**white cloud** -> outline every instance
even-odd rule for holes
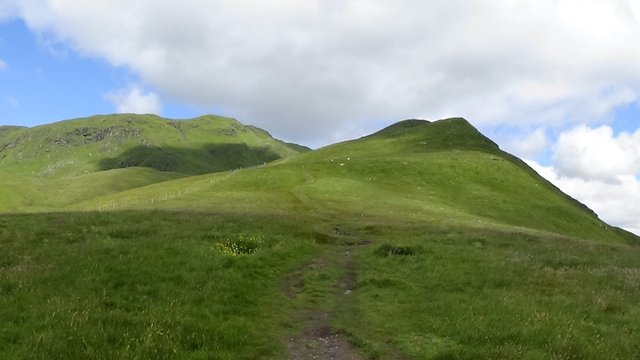
[[[67,0],[5,0],[13,4],[31,28],[47,34],[83,54],[103,58],[114,64],[128,67],[145,82],[176,99],[207,108],[222,108],[243,120],[264,127],[281,136],[301,142],[354,136],[345,129],[366,129],[371,120],[422,117],[431,119],[452,115],[466,116],[478,125],[505,124],[531,128],[604,121],[614,108],[638,101],[640,97],[640,50],[634,44],[640,36],[638,5],[634,0],[547,0],[525,1],[495,0],[444,0],[428,1],[406,0],[304,0],[244,1],[222,0],[158,1],[101,0],[86,2]]]
[[[163,108],[159,98],[155,93],[149,92],[142,92],[137,86],[133,86],[127,89],[111,92],[105,95],[105,98],[115,106],[117,113],[129,113],[144,114],[148,113],[159,114]]]
[[[15,16],[15,10],[14,5],[12,1],[4,1],[0,2],[0,21],[10,17]]]
[[[525,158],[536,158],[538,154],[545,150],[548,144],[546,135],[544,129],[538,128],[524,137],[514,137],[507,141],[506,150],[513,153],[518,156]]]
[[[542,166],[533,161],[527,161],[537,172],[565,192],[590,207],[606,222],[626,229],[640,235],[640,181],[638,177],[640,173],[640,129],[634,133],[623,132],[616,134],[608,125],[595,128],[582,125],[562,133],[553,147],[553,166]]]
[[[557,169],[551,166],[545,167],[531,161],[526,162],[542,176],[557,186],[566,193],[580,201],[596,212],[605,222],[621,227],[640,235],[640,209],[637,205],[640,201],[640,181],[634,176],[622,175],[616,177],[617,182],[611,182],[594,179],[586,179],[561,175]]]
[[[616,136],[611,127],[607,126],[592,128],[585,126],[580,126],[569,131],[562,133],[553,149],[554,153],[553,159],[559,173],[566,176],[587,179],[593,179],[607,181],[617,181],[620,176],[634,176],[640,172],[640,129],[633,134],[627,133],[622,133]]]
[[[2,71],[8,68],[8,66],[6,62],[1,59],[0,60],[0,71]]]

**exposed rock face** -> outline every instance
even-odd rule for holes
[[[106,139],[114,140],[118,141],[130,138],[140,137],[142,130],[137,128],[133,128],[116,125],[105,128],[86,127],[73,129],[74,130],[52,138],[47,138],[45,142],[61,146],[84,144],[103,141]]]

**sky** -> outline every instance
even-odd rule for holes
[[[188,118],[207,113],[231,116],[269,131],[276,137],[314,147],[365,135],[399,120],[410,118],[435,119],[463,116],[505,150],[523,158],[544,177],[597,212],[604,221],[640,233],[640,139],[640,0],[272,0],[267,2],[259,0],[0,0],[0,124],[33,126],[71,118],[118,112],[154,113],[173,118]]]

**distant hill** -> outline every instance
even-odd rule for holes
[[[86,196],[108,193],[184,176],[230,170],[259,165],[307,151],[305,147],[276,140],[267,132],[256,127],[244,125],[234,119],[210,115],[187,120],[173,120],[151,115],[118,114],[69,120],[31,128],[7,126],[0,127],[0,172],[5,174],[0,181],[0,200],[4,200],[0,209],[19,209],[23,207],[47,207],[63,205],[79,198],[71,193],[82,193]],[[60,193],[60,188],[67,188],[72,184],[75,189],[68,193]],[[112,172],[119,169],[129,170]]]
[[[284,143],[273,138],[268,132],[252,126],[246,126],[234,119],[216,116],[204,116],[188,120],[171,120],[152,115],[119,114],[69,120],[31,128],[7,126],[0,128],[0,167],[20,174],[41,177],[65,177],[81,175],[91,172],[131,167],[146,167],[163,171],[173,171],[189,175],[228,170],[255,165],[294,155],[307,149],[297,145]]]

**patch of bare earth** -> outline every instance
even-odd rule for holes
[[[292,360],[314,359],[327,360],[363,360],[365,359],[354,346],[347,341],[342,334],[333,330],[330,324],[331,314],[327,313],[318,313],[311,315],[311,325],[305,328],[296,336],[292,338],[287,342],[288,358]]]
[[[359,350],[348,341],[344,335],[332,327],[333,313],[316,309],[310,306],[300,310],[296,317],[305,325],[298,334],[286,340],[289,360],[297,360],[317,359],[322,360],[365,360],[366,358]],[[332,291],[336,298],[335,300],[338,305],[352,294],[356,279],[355,264],[352,258],[352,248],[357,245],[366,245],[367,243],[348,243],[344,246],[337,246],[335,250],[324,256],[331,256],[331,263],[338,266],[342,274],[340,279]],[[293,298],[304,291],[304,273],[308,270],[326,266],[329,261],[319,257],[311,263],[292,275],[285,283],[285,290],[288,296]]]

